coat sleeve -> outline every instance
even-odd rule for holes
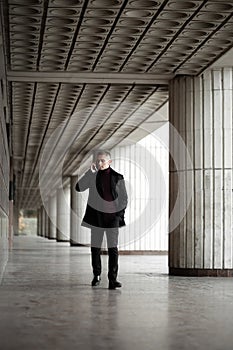
[[[126,188],[125,183],[124,177],[122,176],[120,180],[119,179],[117,186],[118,184],[118,199],[119,203],[118,206],[119,212],[118,212],[120,216],[124,216],[125,210],[127,206],[128,202],[128,197]]]
[[[81,178],[77,183],[75,188],[77,192],[82,192],[89,188],[90,187],[90,183],[93,176],[93,172],[92,174],[91,170],[88,170]]]

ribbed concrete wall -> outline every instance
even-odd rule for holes
[[[9,205],[9,201],[8,197],[9,191],[9,157],[7,136],[6,129],[6,123],[4,113],[4,106],[5,102],[3,99],[3,75],[0,69],[1,88],[0,89],[0,283],[2,276],[7,260],[8,256],[8,225]],[[3,63],[0,59],[0,65]]]
[[[81,226],[83,215],[84,217],[86,205],[88,197],[88,191],[85,191],[81,193],[77,192],[75,188],[78,178],[76,175],[75,177],[71,177],[71,222],[71,226],[70,239],[71,245],[75,245],[80,244],[86,245],[90,244],[90,229]]]
[[[225,68],[209,71],[197,78],[189,77],[183,77],[175,78],[171,85],[170,102],[170,122],[175,126],[182,137],[190,154],[193,168],[188,167],[185,159],[182,167],[176,170],[174,163],[170,163],[170,188],[171,196],[177,193],[177,176],[184,176],[184,191],[191,190],[192,197],[187,213],[181,223],[170,235],[170,267],[174,268],[217,269],[233,269],[233,202],[232,193],[233,183],[232,160],[233,156],[232,147],[232,113],[233,95],[232,84],[233,68]],[[176,149],[175,144],[171,142],[171,149]],[[171,210],[175,202],[171,197]],[[183,201],[187,200],[184,195]],[[178,150],[175,150],[178,156]]]
[[[71,217],[70,208],[70,186],[66,186],[68,187],[62,188],[57,190],[57,204],[56,208],[57,208],[56,214],[57,228],[57,236],[56,234],[57,241],[70,241],[70,215]]]
[[[127,223],[126,227],[120,229],[120,235],[119,246],[121,250],[150,251],[168,251],[168,151],[161,141],[157,136],[161,134],[158,130],[156,133],[147,136],[137,143],[133,145],[115,148],[111,151],[113,162],[112,167],[124,175],[129,196],[129,202],[125,217]],[[168,134],[168,124],[165,123],[163,133]]]
[[[56,239],[56,229],[57,211],[57,197],[55,193],[54,195],[50,196],[49,199],[49,205],[48,210],[49,208],[48,218],[49,222],[48,233],[48,238],[51,239]]]

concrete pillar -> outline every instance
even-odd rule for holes
[[[37,236],[39,236],[39,229],[40,217],[39,208],[37,208]]]
[[[69,242],[70,240],[70,188],[68,185],[67,187],[58,189],[57,192],[57,241],[64,242]]]
[[[90,229],[85,227],[81,226],[82,220],[85,212],[88,195],[88,191],[85,191],[81,193],[79,193],[75,190],[75,186],[78,180],[78,176],[72,176],[71,179],[71,229],[70,242],[71,246],[85,246],[90,244]]]
[[[14,223],[14,184],[13,165],[13,158],[11,155],[10,160],[10,174],[9,181],[10,179],[9,188],[9,213],[8,220],[9,218],[8,225],[8,246],[10,250],[12,249],[13,245],[13,241]]]
[[[46,227],[46,214],[44,206],[41,206],[41,237],[45,237]]]
[[[185,152],[178,147],[171,129],[170,140],[170,149],[179,160],[180,167],[176,167],[174,161],[170,160],[170,214],[172,214],[177,198],[179,207],[188,206],[186,214],[177,227],[174,227],[174,217],[170,219],[169,256],[169,271],[172,275],[215,276],[233,276],[233,201],[232,194],[233,182],[232,161],[233,157],[232,150],[232,116],[233,94],[232,83],[233,71],[232,67],[221,69],[209,70],[199,77],[181,76],[175,78],[170,85],[170,122],[177,129],[189,152],[192,164],[188,164]],[[191,191],[191,202],[187,203],[187,195]],[[182,185],[178,189],[178,181],[182,177]],[[176,217],[180,215],[178,209]],[[180,197],[176,197],[179,192]]]
[[[49,199],[47,199],[45,203],[44,213],[45,217],[45,224],[44,222],[45,227],[44,225],[45,231],[45,237],[48,238],[49,238],[49,216],[47,211],[49,207]]]
[[[43,218],[42,215],[43,217],[42,209],[41,205],[38,209],[39,216],[38,229],[38,236],[42,237],[42,222]]]
[[[57,211],[57,198],[55,193],[54,195],[49,197],[49,204],[48,202],[49,208],[48,206],[49,211],[48,225],[49,225],[48,230],[48,238],[51,239],[56,239],[56,229]]]
[[[14,235],[18,235],[19,229],[19,210],[17,206],[15,204],[13,209],[14,211],[14,215],[13,213],[14,217],[13,223],[14,229]]]
[[[79,242],[79,235],[78,235],[80,228],[81,223],[80,222],[78,215],[78,194],[76,190],[75,189],[76,184],[78,180],[78,176],[72,176],[71,179],[71,220],[70,225],[71,223],[70,230],[70,242],[71,246],[76,246],[80,245]]]
[[[40,236],[41,234],[40,227],[41,229],[41,213],[40,206],[37,210],[37,236]]]

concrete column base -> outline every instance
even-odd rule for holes
[[[178,276],[200,277],[233,277],[233,269],[212,269],[186,268],[178,268],[170,267],[169,270],[169,275]]]
[[[85,247],[86,247],[86,245],[79,243],[71,239],[70,240],[70,246]]]
[[[64,242],[68,243],[66,242],[69,242],[69,240],[63,239],[56,239],[56,241],[60,243]]]

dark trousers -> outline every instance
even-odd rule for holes
[[[117,249],[118,242],[119,228],[91,228],[91,251],[92,263],[93,273],[95,276],[99,276],[102,270],[101,261],[101,255],[100,257],[101,249],[102,242],[103,240],[104,232],[106,232],[107,243],[108,249],[108,279],[114,281],[117,279],[118,267],[118,247]]]

